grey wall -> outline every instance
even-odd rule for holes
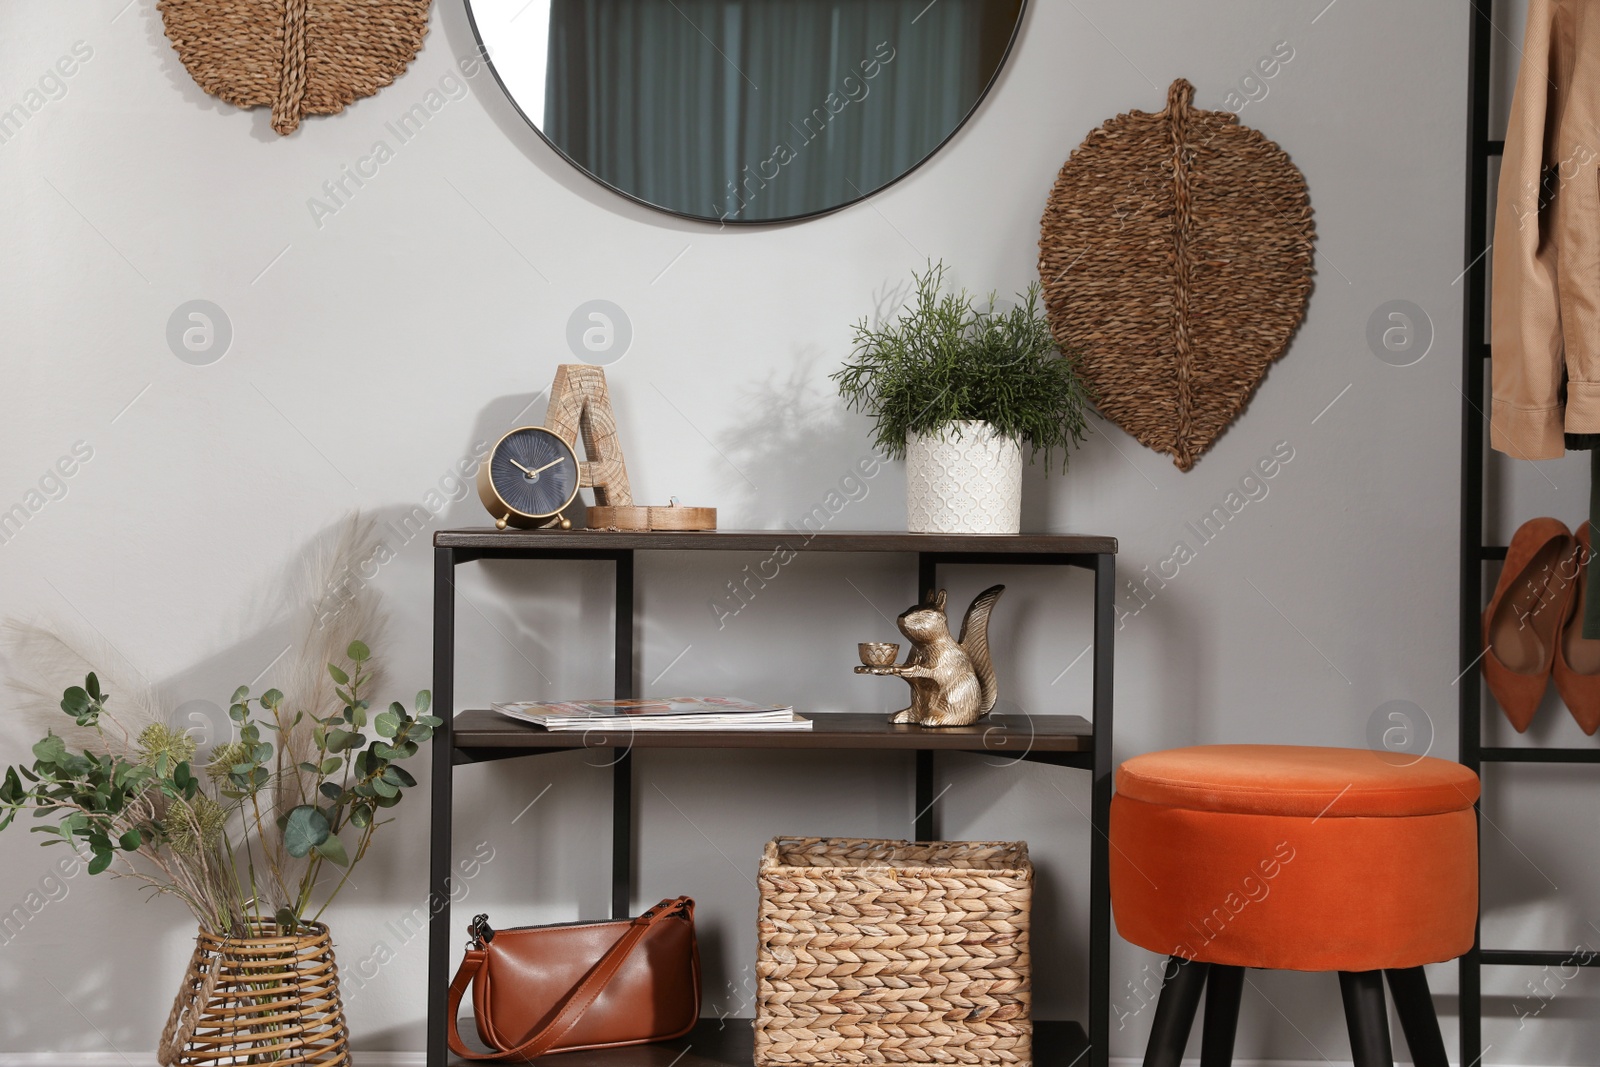
[[[307,204],[474,49],[459,0],[440,0],[424,53],[397,85],[287,139],[198,91],[165,41],[152,5],[8,0],[0,14],[0,107],[18,101],[80,40],[93,54],[0,150],[5,416],[0,422],[0,506],[10,507],[80,440],[94,456],[0,551],[4,611],[93,629],[176,702],[217,699],[273,661],[286,631],[271,607],[285,569],[315,535],[356,505],[390,519],[422,502],[475,444],[516,417],[566,358],[566,318],[586,299],[622,305],[637,332],[631,352],[609,370],[637,496],[718,505],[727,529],[796,522],[868,452],[866,422],[842,411],[825,377],[848,349],[849,325],[931,256],[972,289],[1020,290],[1033,277],[1038,220],[1056,168],[1090,129],[1121,110],[1159,108],[1172,77],[1194,81],[1201,106],[1217,106],[1283,40],[1295,56],[1240,115],[1283,145],[1309,178],[1319,233],[1317,286],[1302,332],[1241,420],[1189,475],[1104,424],[1061,479],[1029,471],[1026,527],[1116,534],[1126,575],[1154,565],[1280,441],[1295,455],[1255,501],[1144,607],[1127,593],[1118,645],[1118,755],[1212,740],[1361,745],[1381,704],[1409,700],[1442,754],[1454,752],[1457,462],[1465,11],[1449,1],[1036,2],[1011,65],[973,123],[916,176],[865,204],[802,226],[720,232],[629,206],[569,170],[524,126],[487,75],[470,79],[336,215],[315,220]],[[701,899],[710,1009],[747,1013],[756,856],[773,833],[901,835],[908,827],[910,762],[860,757],[641,756],[639,901],[685,891]],[[660,556],[642,566],[642,677],[650,687],[791,699],[805,709],[888,709],[897,693],[848,674],[852,642],[881,635],[914,592],[906,561],[802,558],[720,630],[708,603],[749,559]],[[193,934],[179,908],[81,874],[0,950],[0,1050],[149,1050]],[[598,913],[605,899],[606,771],[574,756],[463,771],[458,790],[457,841],[493,847],[465,906],[509,925]],[[463,571],[462,701],[579,695],[605,687],[609,583],[600,569],[483,565]],[[967,757],[945,767],[947,834],[1028,839],[1040,870],[1036,948],[1040,1015],[1083,1015],[1088,791],[1082,775]],[[409,802],[333,916],[359,1048],[420,1048],[425,950],[402,921],[424,899],[425,803]],[[1543,773],[1505,807],[1485,928],[1508,938],[1566,945],[1595,936],[1592,782]],[[1008,699],[1034,712],[1083,711],[1088,693],[1084,580],[1016,574],[996,626]],[[1247,989],[1240,1059],[1347,1056],[1332,977],[1262,974]],[[1568,985],[1531,1025],[1523,974],[1497,975],[1489,1063],[1597,1063],[1594,988]],[[390,537],[397,556],[376,578],[395,620],[385,645],[401,692],[428,683],[429,557],[424,538]],[[200,368],[175,359],[163,335],[174,308],[199,297],[223,307],[235,334],[225,359]],[[1432,351],[1404,369],[1375,359],[1364,337],[1370,315],[1397,298],[1416,302],[1433,321]],[[1119,1054],[1138,1055],[1151,1013],[1131,990],[1156,958],[1119,942],[1114,956]],[[903,474],[891,464],[833,521],[836,529],[903,527]],[[52,858],[16,830],[0,838],[0,905],[24,901]],[[1582,472],[1560,466],[1559,514],[1578,517]],[[469,499],[450,503],[431,528],[483,522]],[[1551,708],[1540,736],[1570,742],[1576,728]],[[27,726],[9,722],[3,754],[23,759]],[[1443,1008],[1453,1013],[1454,968],[1434,969]],[[988,575],[960,574],[951,597],[968,597]]]

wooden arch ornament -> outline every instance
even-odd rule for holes
[[[1179,469],[1187,472],[1240,414],[1269,368],[1286,350],[1304,315],[1312,285],[1315,234],[1306,180],[1280,147],[1227,112],[1193,108],[1193,86],[1181,78],[1170,85],[1165,111],[1120,114],[1088,135],[1061,169],[1042,221],[1040,269],[1047,314],[1061,350],[1075,353],[1101,413],[1148,447],[1170,455]]]
[[[579,487],[593,489],[596,506],[630,506],[633,502],[624,459],[604,372],[600,367],[581,364],[559,365],[552,385],[545,422],[547,428],[558,433],[576,449],[581,437],[585,458],[580,464]]]

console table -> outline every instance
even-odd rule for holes
[[[632,818],[633,749],[897,750],[915,752],[914,839],[938,839],[934,777],[936,752],[998,754],[1091,772],[1089,1011],[1088,1032],[1074,1022],[1035,1020],[1034,1059],[1042,1067],[1107,1067],[1110,1005],[1109,958],[1108,818],[1112,788],[1112,686],[1116,539],[1079,535],[939,535],[892,533],[702,532],[506,531],[486,528],[438,532],[435,543],[433,705],[444,724],[433,734],[427,1064],[438,1067],[454,1062],[446,1043],[446,996],[461,937],[451,926],[453,776],[456,766],[598,746],[612,749],[612,916],[623,917],[630,911],[634,846]],[[947,565],[1026,564],[1081,567],[1094,574],[1092,720],[1076,715],[991,715],[972,727],[936,729],[890,724],[883,714],[818,713],[810,731],[629,731],[550,733],[485,710],[456,710],[454,698],[456,567],[481,559],[601,560],[615,565],[614,687],[617,698],[639,697],[636,679],[635,553],[653,551],[760,552],[780,551],[914,555],[920,593],[937,588],[939,567]],[[750,1020],[707,1018],[686,1037],[675,1042],[546,1058],[551,1067],[749,1067],[752,1045]]]

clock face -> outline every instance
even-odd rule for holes
[[[553,516],[568,506],[577,494],[580,473],[574,451],[559,435],[542,427],[524,427],[512,431],[502,438],[489,457],[487,471],[492,487],[503,503],[519,516],[537,518]]]

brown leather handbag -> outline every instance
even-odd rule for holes
[[[527,1060],[553,1053],[634,1045],[684,1036],[699,1019],[701,980],[691,898],[665,899],[635,919],[536,926],[495,931],[481,913],[468,928],[472,940],[448,992],[449,1046],[456,1055],[473,1060]],[[458,1032],[459,1001],[472,984],[474,1015],[481,1041],[494,1051],[483,1053],[468,1050]]]

